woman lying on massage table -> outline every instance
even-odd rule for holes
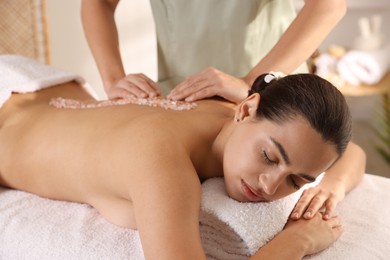
[[[259,77],[254,84],[251,95],[237,106],[220,100],[205,100],[197,102],[198,106],[192,110],[182,111],[130,104],[121,106],[108,106],[92,109],[60,109],[48,104],[52,98],[63,97],[96,103],[79,85],[73,82],[28,94],[14,94],[0,110],[0,184],[7,187],[26,191],[51,199],[88,203],[94,207],[109,221],[120,226],[138,229],[146,259],[205,259],[200,239],[198,219],[200,206],[201,180],[224,175],[228,196],[243,202],[266,202],[284,197],[294,192],[307,183],[313,182],[321,172],[327,171],[319,186],[306,191],[298,203],[286,228],[254,255],[252,259],[299,259],[306,255],[321,251],[337,239],[342,231],[339,219],[331,214],[337,204],[361,179],[365,165],[365,156],[361,149],[350,142],[351,132],[351,120],[347,104],[339,91],[326,81],[314,75],[304,74],[287,76],[278,80],[270,74]],[[320,208],[325,208],[325,212],[319,213]]]

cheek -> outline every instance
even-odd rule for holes
[[[283,180],[285,181],[281,184],[279,186],[277,191],[274,195],[272,199],[275,200],[277,200],[288,196],[298,191],[288,184],[289,181],[287,180]]]
[[[243,164],[243,158],[242,154],[243,154],[237,146],[233,145],[232,146],[226,147],[225,150],[223,160],[223,168],[225,177],[228,177],[233,175],[237,175],[237,173],[242,172]]]
[[[226,144],[224,152],[223,162],[223,166],[225,175],[236,175],[241,174],[247,172],[249,167],[253,164],[253,153],[251,150],[251,145],[248,141],[248,138],[242,137],[244,138],[239,138],[239,136],[232,136]]]

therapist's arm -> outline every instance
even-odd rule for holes
[[[184,99],[188,101],[193,101],[217,95],[233,102],[238,103],[247,97],[248,90],[258,76],[271,71],[280,71],[288,74],[292,72],[308,59],[344,15],[346,11],[346,5],[345,0],[306,0],[302,9],[294,20],[272,49],[247,75],[242,78],[237,78],[227,74],[214,68],[208,68],[201,72],[188,78],[177,86],[171,92],[168,97],[176,100]]]
[[[134,96],[140,97],[155,96],[160,94],[156,84],[144,74],[132,74],[126,75],[121,57],[119,45],[118,33],[114,15],[119,2],[119,0],[82,0],[81,13],[85,35],[102,79],[105,91],[109,98],[114,98]]]
[[[274,47],[271,50],[244,78],[245,81],[248,85],[252,85],[257,76],[270,71],[280,71],[288,74],[292,72],[309,58],[319,46],[331,31],[346,13],[346,0],[306,0],[302,9]]]

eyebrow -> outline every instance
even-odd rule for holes
[[[274,144],[279,151],[282,156],[282,157],[284,161],[287,165],[290,165],[290,160],[288,155],[286,151],[282,145],[271,137],[270,138],[270,139]]]
[[[291,162],[287,153],[283,146],[278,142],[271,137],[270,138],[270,139],[274,144],[282,156],[282,157],[284,161],[287,165],[290,165]],[[307,174],[303,173],[296,174],[306,180],[310,182],[313,182],[317,179]]]

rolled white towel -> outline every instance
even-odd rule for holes
[[[361,83],[359,79],[351,72],[351,67],[347,61],[345,60],[340,60],[337,64],[337,72],[341,79],[342,80],[348,84],[352,86],[357,86]]]
[[[228,260],[245,259],[257,252],[259,248],[263,246],[282,230],[287,221],[290,214],[301,194],[302,190],[282,199],[271,202],[249,203],[241,203],[229,198],[225,190],[224,182],[223,178],[214,178],[208,180],[202,184],[202,197],[200,217],[200,230],[203,247],[207,253],[208,259],[221,259]]]
[[[390,46],[381,49],[369,51],[364,51],[352,50],[348,52],[342,57],[338,63],[337,67],[340,77],[348,83],[352,85],[357,85],[362,83],[370,85],[378,83],[388,71],[390,63]]]
[[[336,71],[337,58],[327,53],[322,53],[316,60],[315,64],[316,66],[316,74],[324,78],[326,78],[330,75],[335,73]]]
[[[38,91],[38,90],[75,80],[81,84],[84,89],[96,99],[97,99],[96,92],[86,83],[84,79],[77,74],[59,69],[39,62],[33,59],[24,56],[16,55],[0,55],[0,108],[9,97],[10,97],[12,93],[28,93]]]

